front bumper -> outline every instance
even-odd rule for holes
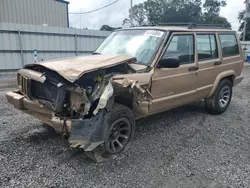
[[[78,147],[82,148],[86,151],[91,151],[95,149],[98,145],[102,144],[104,139],[103,135],[104,129],[103,123],[105,118],[104,117],[104,111],[100,111],[99,114],[88,119],[82,119],[66,120],[66,125],[64,124],[64,120],[57,117],[53,115],[53,111],[47,108],[42,105],[32,101],[16,91],[14,92],[10,92],[6,93],[7,101],[15,106],[14,107],[26,113],[31,115],[40,120],[44,123],[52,127],[59,133],[64,133],[66,128],[69,134],[70,132],[69,142],[72,147]]]
[[[57,131],[55,132],[61,133],[64,129],[65,128],[64,124],[64,120],[61,119],[53,115],[53,111],[47,108],[42,105],[32,101],[27,98],[23,95],[19,93],[17,92],[19,91],[13,91],[15,92],[10,92],[6,93],[6,95],[8,102],[14,105],[14,107],[26,113],[31,115],[40,120],[44,123],[52,127]],[[66,123],[66,127],[69,132],[71,131],[71,120],[67,120]]]

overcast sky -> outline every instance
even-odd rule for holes
[[[120,27],[124,19],[128,17],[128,11],[130,7],[130,0],[120,0],[114,4],[109,7],[99,11],[88,14],[81,15],[70,15],[70,27],[82,28],[95,29],[99,29],[103,25],[109,25],[115,27]],[[244,9],[245,6],[244,3],[245,0],[226,0],[227,6],[222,9],[221,14],[222,16],[226,17],[231,24],[234,30],[237,30],[239,25],[237,20],[238,12]],[[70,2],[69,7],[69,12],[84,12],[93,10],[99,8],[115,1],[116,0],[100,0],[96,1],[90,0],[66,0]],[[146,0],[133,0],[134,4],[137,4]]]

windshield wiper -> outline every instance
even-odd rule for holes
[[[93,52],[92,55],[100,55],[102,53],[97,52]]]

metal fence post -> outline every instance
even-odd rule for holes
[[[78,47],[77,34],[75,34],[75,51],[77,57],[78,55]]]
[[[18,32],[19,46],[20,51],[22,66],[24,66],[25,65],[24,58],[23,50],[21,36],[21,32],[19,29]]]

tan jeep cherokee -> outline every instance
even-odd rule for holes
[[[189,26],[163,26],[134,28],[115,31],[108,37],[92,55],[62,59],[27,65],[17,72],[18,90],[6,94],[8,101],[17,108],[37,118],[57,131],[70,135],[68,139],[71,147],[82,148],[89,157],[97,161],[101,161],[116,155],[125,149],[132,138],[135,128],[135,119],[144,117],[196,101],[204,98],[207,111],[213,114],[221,114],[228,108],[232,95],[232,87],[240,83],[244,79],[241,75],[244,57],[236,33],[226,28],[202,28],[196,25]]]

